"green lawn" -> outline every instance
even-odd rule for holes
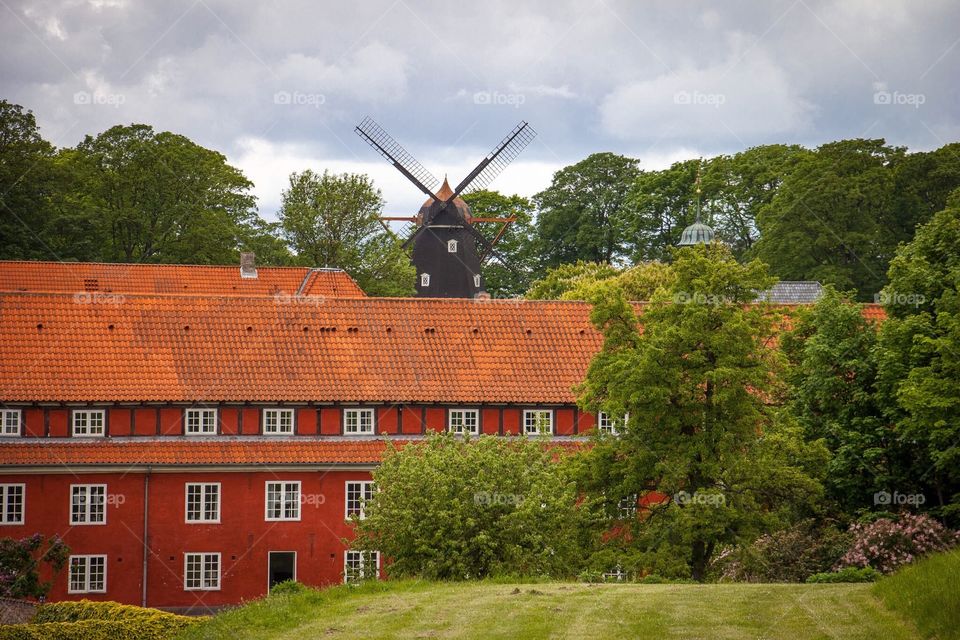
[[[222,614],[190,630],[185,638],[205,639],[396,638],[548,638],[636,638],[771,639],[798,640],[818,638],[835,639],[894,640],[919,637],[914,628],[884,607],[873,594],[871,584],[779,585],[718,584],[698,585],[592,585],[569,583],[524,584],[391,582],[352,589],[343,587],[263,600]]]

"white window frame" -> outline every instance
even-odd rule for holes
[[[347,550],[344,553],[343,576],[343,580],[345,584],[351,584],[370,579],[375,579],[379,580],[380,576],[381,559],[379,551],[369,551]],[[351,579],[352,575],[348,569],[354,556],[360,559],[357,565],[359,575]],[[367,559],[375,558],[375,574],[372,576],[366,576],[366,569]]]
[[[205,407],[191,407],[184,410],[183,418],[184,428],[184,434],[190,436],[195,436],[216,435],[218,431],[218,409]],[[191,424],[195,417],[198,430],[191,430]],[[207,429],[207,424],[208,418],[212,424],[212,430]]]
[[[71,426],[71,434],[75,437],[104,437],[106,434],[106,411],[103,409],[76,409],[72,411]],[[99,426],[97,432],[93,431],[92,418],[99,418]],[[84,424],[77,424],[80,422]]]
[[[16,437],[22,435],[22,428],[23,424],[22,417],[22,410],[18,409],[4,409],[0,411],[0,436],[5,437]],[[10,430],[12,426],[14,430]]]
[[[447,249],[448,253],[457,253],[458,249],[458,241],[455,239],[449,239],[447,242]]]
[[[107,484],[71,484],[70,497],[70,524],[75,526],[100,525],[106,525],[107,521]],[[102,519],[97,521],[91,519],[94,513],[93,509],[92,494],[95,489],[102,495],[102,506],[100,512]],[[83,494],[83,507],[82,513],[84,520],[77,520],[78,511],[74,507],[78,505],[77,496]]]
[[[25,522],[26,485],[23,483],[5,483],[0,485],[0,515],[0,525],[23,525]],[[13,518],[9,517],[10,508],[17,503],[11,504],[15,493],[19,507]]]
[[[621,419],[616,419],[606,412],[600,411],[597,417],[597,426],[598,432],[614,436],[619,436],[629,417],[629,414],[624,415]]]
[[[343,409],[343,431],[344,435],[375,435],[376,431],[376,418],[374,408],[358,407],[348,407]],[[351,422],[350,418],[351,414],[356,416],[356,431],[347,430]],[[369,430],[360,430],[363,425],[363,421],[362,416],[369,416]]]
[[[219,591],[221,588],[221,580],[222,568],[221,553],[217,552],[184,552],[184,561],[183,586],[184,591]],[[190,578],[190,565],[192,560],[199,560],[199,573],[197,586],[190,586],[189,582]],[[215,559],[216,565],[216,569],[215,584],[208,580],[208,562]]]
[[[475,274],[474,277],[474,284],[475,288],[480,288],[482,283],[482,281],[481,274]]]
[[[619,499],[617,507],[619,519],[635,518],[637,514],[639,505],[639,494],[630,494]]]
[[[426,287],[430,286],[430,273],[422,273],[420,276],[420,287]]]
[[[351,520],[355,514],[360,520],[365,519],[365,503],[372,498],[375,489],[373,481],[346,481],[344,497],[345,499],[345,520]],[[351,510],[351,488],[360,495],[359,500],[359,505]]]
[[[554,414],[553,410],[547,409],[525,409],[522,416],[523,420],[522,426],[524,435],[553,435],[554,431]],[[537,428],[538,416],[543,416],[545,415],[547,419],[547,425],[548,429],[544,430]],[[529,428],[531,420],[534,421],[533,429]]]
[[[221,492],[221,483],[217,482],[209,482],[199,483],[189,482],[185,484],[185,511],[184,522],[188,524],[219,524],[221,516],[221,507],[222,503]],[[199,518],[190,518],[190,494],[191,488],[199,488]],[[207,516],[207,502],[211,495],[215,495],[216,505],[216,510],[215,517],[211,518]]]
[[[265,482],[265,504],[264,513],[265,521],[300,521],[301,517],[301,510],[302,490],[301,481],[285,480],[273,480]],[[281,516],[271,516],[271,502],[270,497],[271,489],[271,485],[279,485],[279,491],[278,496]],[[290,485],[296,485],[296,501],[290,502],[289,495],[291,492]],[[295,508],[295,516],[290,516],[286,515],[286,508],[292,503]]]
[[[457,435],[463,435],[467,434],[474,435],[478,435],[480,431],[480,414],[479,409],[463,408],[448,409],[448,431]],[[467,430],[463,427],[468,423],[467,417],[472,417],[473,427],[471,430]]]
[[[68,594],[99,593],[106,593],[107,589],[107,556],[100,554],[90,554],[86,555],[69,555],[67,576],[68,590]],[[96,559],[102,566],[102,578],[100,582],[100,588],[93,588],[91,585],[91,567]],[[74,567],[82,567],[83,575],[83,584],[81,588],[74,588]]]
[[[262,410],[263,430],[263,435],[293,435],[295,431],[295,410],[291,408],[273,407],[275,408],[266,408]],[[283,419],[288,417],[289,427],[287,430],[283,430],[285,420]]]

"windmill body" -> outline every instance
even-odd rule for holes
[[[366,117],[354,131],[428,197],[416,217],[384,217],[380,220],[389,231],[385,222],[403,220],[416,223],[415,229],[404,243],[404,247],[412,247],[412,260],[417,272],[416,292],[418,297],[457,298],[472,298],[485,293],[481,271],[482,263],[492,256],[508,268],[514,269],[493,246],[515,217],[474,219],[467,204],[459,195],[485,188],[537,134],[525,121],[519,124],[453,189],[445,178],[442,184],[373,120]],[[477,221],[498,223],[502,225],[492,243],[473,226]]]

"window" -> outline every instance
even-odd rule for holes
[[[19,436],[21,433],[21,411],[18,409],[5,409],[0,412],[0,436]]]
[[[626,519],[635,517],[637,513],[638,498],[638,494],[631,494],[620,499],[618,503],[618,517],[622,519]]]
[[[73,436],[101,436],[105,435],[105,410],[75,410],[73,413],[73,428],[72,432]]]
[[[368,579],[378,579],[380,562],[379,552],[375,551],[359,551],[349,550],[345,552],[344,561],[344,582],[349,584],[359,582]]]
[[[523,414],[524,420],[524,434],[552,434],[553,428],[553,415],[551,410],[525,410]]]
[[[220,483],[186,483],[186,522],[197,522],[218,523],[220,519]]]
[[[430,273],[422,273],[420,276],[420,281],[421,287],[428,287],[430,284]]]
[[[184,590],[220,590],[220,553],[185,553],[184,584]]]
[[[106,593],[106,555],[72,555],[69,559],[69,578],[68,593]]]
[[[447,249],[449,253],[457,253],[458,247],[458,243],[456,239],[452,239],[447,241]]]
[[[75,525],[96,524],[106,524],[106,484],[98,485],[71,485],[71,524]]]
[[[605,412],[600,412],[598,415],[598,429],[600,433],[617,436],[625,425],[627,417],[621,419],[617,419]]]
[[[374,409],[369,409],[354,408],[344,410],[344,434],[374,434]]]
[[[479,431],[479,411],[475,409],[450,409],[448,415],[448,428],[451,433],[460,434],[477,434]]]
[[[185,434],[190,435],[216,434],[217,430],[217,409],[185,409]]]
[[[365,514],[365,503],[373,498],[374,484],[372,481],[346,481],[345,502],[345,516],[348,520],[354,516],[364,520]]]
[[[24,502],[25,484],[0,484],[0,506],[2,506],[2,512],[0,512],[0,525],[18,525],[24,523]]]
[[[481,275],[479,274],[475,274],[474,277],[474,284],[475,288],[480,288],[481,286]]]
[[[270,521],[300,520],[300,491],[301,485],[300,481],[284,482],[272,482],[266,482],[266,499],[265,520]]]
[[[263,433],[269,435],[273,435],[292,434],[294,422],[294,409],[264,409],[263,414]]]

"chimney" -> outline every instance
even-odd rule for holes
[[[240,255],[240,270],[242,278],[255,279],[258,277],[255,262],[255,253],[251,252],[242,252]]]

